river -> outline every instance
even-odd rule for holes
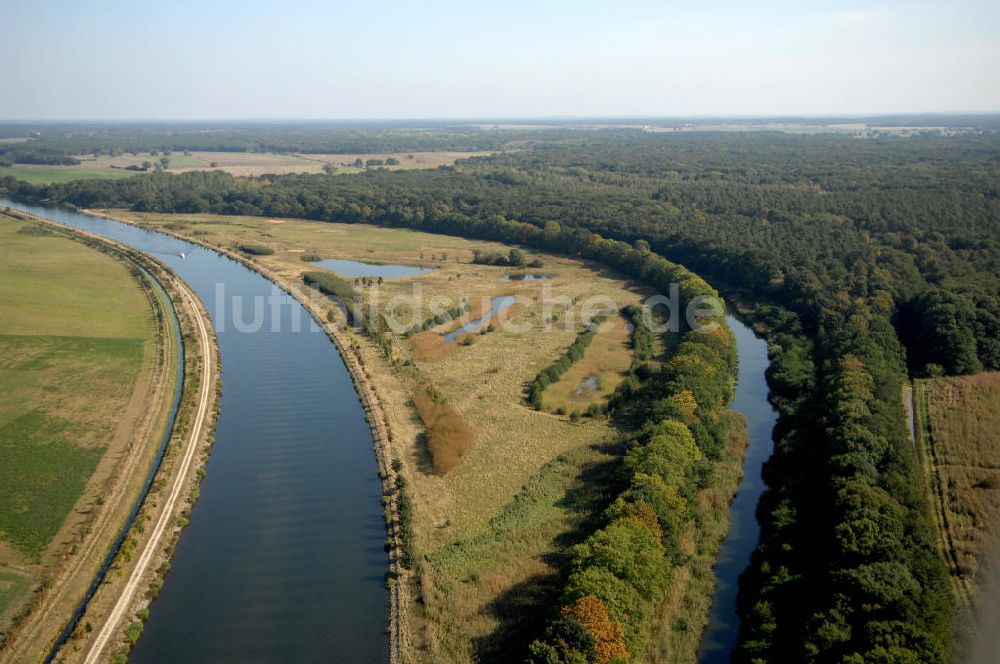
[[[698,664],[722,664],[730,662],[730,655],[737,642],[739,623],[737,608],[738,578],[746,568],[759,539],[759,527],[755,514],[758,501],[766,486],[761,476],[762,468],[773,452],[772,432],[778,416],[768,400],[768,390],[765,373],[769,364],[767,344],[735,317],[726,318],[736,338],[739,358],[738,376],[732,408],[747,419],[748,446],[744,462],[744,473],[731,506],[729,531],[723,543],[715,568],[716,584],[707,628],[699,645]]]
[[[349,373],[327,335],[311,325],[307,312],[290,297],[280,298],[280,315],[273,317],[265,304],[276,288],[262,276],[217,253],[166,235],[58,208],[35,206],[0,199],[0,205],[30,212],[128,244],[165,262],[197,293],[212,317],[221,352],[223,391],[213,451],[189,525],[177,546],[170,573],[131,658],[131,663],[295,661],[385,662],[388,656],[385,530],[372,436]],[[732,408],[746,417],[749,438],[742,479],[730,511],[730,527],[715,565],[716,585],[707,628],[697,656],[700,664],[728,663],[740,629],[735,606],[739,580],[760,537],[754,511],[765,487],[760,470],[773,451],[772,432],[778,416],[766,397],[767,344],[736,318],[728,317],[739,353],[739,371]],[[253,331],[255,297],[264,303],[261,328]]]
[[[189,525],[178,544],[162,593],[151,605],[149,621],[129,660],[136,663],[294,661],[386,662],[389,597],[385,586],[386,536],[372,435],[349,373],[332,342],[312,322],[301,305],[288,296],[277,297],[272,283],[233,260],[170,236],[57,208],[26,205],[0,198],[0,205],[30,212],[128,244],[165,262],[195,291],[212,317],[221,356],[223,389],[213,451]],[[254,325],[259,303],[261,326]]]

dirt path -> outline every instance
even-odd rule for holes
[[[209,407],[215,384],[213,373],[216,365],[212,355],[213,346],[203,314],[194,296],[184,284],[178,282],[176,286],[189,306],[197,327],[197,338],[202,358],[202,374],[197,409],[179,468],[175,475],[172,488],[151,534],[140,554],[127,582],[122,589],[90,648],[84,661],[88,664],[96,664],[129,609],[145,575],[161,546],[164,535],[175,521],[174,507],[184,496],[183,490],[188,479],[189,470],[199,448],[206,426]]]
[[[939,544],[942,554],[948,563],[950,579],[955,597],[967,611],[971,606],[971,588],[958,570],[958,557],[951,536],[948,515],[945,505],[945,489],[939,467],[930,419],[930,397],[927,384],[915,381],[912,387],[912,400],[914,423],[914,443],[917,447],[918,456],[923,465],[925,486],[928,493],[929,507],[937,527]]]
[[[118,477],[110,491],[104,497],[105,509],[101,510],[97,520],[87,526],[93,535],[87,537],[82,545],[52,580],[44,601],[18,629],[16,642],[11,646],[10,652],[0,656],[0,662],[7,661],[15,662],[40,643],[52,629],[53,622],[66,619],[67,607],[76,605],[79,601],[74,595],[81,593],[80,584],[89,584],[109,542],[121,527],[119,522],[130,508],[135,496],[133,491],[137,481],[141,482],[145,464],[150,458],[140,449],[135,449],[127,442],[115,446],[114,451],[124,457],[112,472]],[[170,358],[166,356],[158,359],[157,374],[143,390],[137,390],[128,407],[133,412],[141,408],[147,412],[121,426],[115,436],[131,436],[136,445],[140,441],[152,439],[159,419],[155,404],[163,397],[164,387],[170,380],[162,373],[169,369]],[[161,340],[166,350],[173,345],[170,341]],[[163,329],[160,333],[169,335],[169,330]]]
[[[158,405],[163,401],[169,405],[171,371],[176,353],[166,317],[168,313],[158,301],[153,284],[143,289],[157,318],[156,345],[144,361],[143,373],[150,366],[149,373],[136,387],[127,406],[126,413],[114,434],[114,439],[95,474],[104,473],[96,490],[101,492],[104,502],[95,519],[63,527],[56,539],[67,539],[80,529],[86,529],[88,535],[71,556],[59,554],[64,560],[48,580],[36,606],[14,632],[14,638],[7,648],[0,650],[0,662],[18,662],[45,655],[49,648],[49,641],[68,617],[69,607],[75,607],[105,555],[104,551],[121,527],[120,522],[130,509],[144,477],[145,465],[150,461],[155,450],[152,443],[159,440],[159,431],[168,414]],[[133,264],[127,255],[116,252],[114,258],[128,265]],[[38,222],[65,230],[63,226],[24,214]],[[67,236],[79,242],[81,234],[71,231]],[[93,476],[88,482],[88,489],[96,481]]]

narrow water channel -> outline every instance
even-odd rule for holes
[[[480,318],[476,319],[445,335],[444,336],[445,341],[450,343],[456,340],[458,336],[478,331],[486,325],[491,319],[512,306],[517,302],[515,296],[509,295],[505,295],[492,298],[490,308],[482,314]]]
[[[385,662],[388,656],[385,533],[372,436],[350,376],[334,345],[312,322],[305,310],[290,297],[278,297],[274,285],[249,269],[214,252],[162,234],[57,208],[24,205],[0,198],[0,205],[27,211],[128,244],[165,262],[197,293],[212,317],[221,352],[223,392],[213,451],[190,524],[177,546],[170,573],[129,662],[139,663],[292,661],[297,662]]]
[[[715,566],[716,585],[707,628],[702,638],[698,656],[698,664],[727,664],[737,642],[739,623],[736,607],[739,577],[746,568],[759,539],[759,527],[755,514],[758,501],[765,488],[761,473],[762,467],[773,451],[772,432],[778,416],[768,400],[768,390],[765,375],[769,362],[766,341],[755,336],[753,331],[734,317],[728,316],[727,320],[736,338],[739,360],[738,376],[732,408],[747,419],[748,446],[744,462],[744,473],[729,513],[730,525]]]

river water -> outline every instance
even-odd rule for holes
[[[61,209],[26,205],[0,198],[0,205],[27,211],[128,244],[165,262],[196,292],[213,318],[221,353],[223,390],[214,447],[190,523],[177,546],[170,573],[129,661],[138,663],[291,661],[298,662],[386,662],[388,655],[385,531],[372,435],[350,376],[334,345],[293,298],[278,296],[272,283],[236,262],[203,248],[162,234]]]
[[[279,298],[279,314],[273,316],[266,299],[276,295],[275,287],[262,276],[221,255],[170,236],[58,208],[31,206],[0,198],[0,205],[27,211],[128,244],[165,262],[197,293],[213,318],[221,352],[223,392],[214,446],[198,502],[176,550],[169,575],[130,661],[139,663],[292,661],[297,662],[385,662],[388,655],[385,531],[372,435],[350,376],[332,342],[312,324],[306,311],[290,297]],[[716,585],[708,625],[697,656],[700,664],[728,663],[740,629],[735,606],[739,579],[760,536],[754,510],[765,487],[760,470],[773,451],[772,432],[778,415],[767,400],[767,343],[734,317],[727,318],[738,346],[739,370],[732,408],[746,417],[749,438],[742,479],[730,511],[730,528],[715,565]],[[505,298],[495,298],[492,309],[504,308]]]
[[[731,315],[726,319],[736,338],[739,358],[738,376],[732,408],[746,417],[748,446],[744,462],[744,474],[731,507],[729,531],[718,556],[715,569],[716,585],[707,628],[700,645],[698,657],[699,664],[722,664],[730,662],[730,655],[737,642],[739,623],[736,607],[739,577],[746,568],[759,539],[759,528],[755,513],[759,499],[765,488],[761,473],[763,465],[773,452],[772,432],[778,416],[768,400],[768,388],[765,375],[769,362],[766,341],[755,336],[752,330]]]

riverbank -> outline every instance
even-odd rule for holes
[[[89,245],[123,257],[155,278],[173,304],[182,337],[193,341],[185,346],[185,381],[175,425],[149,492],[111,567],[59,655],[65,661],[95,661],[102,651],[117,652],[128,640],[125,634],[133,611],[140,609],[143,598],[136,598],[136,590],[144,584],[156,585],[156,576],[165,571],[161,563],[169,557],[170,543],[163,552],[159,545],[179,535],[178,515],[186,511],[197,497],[196,482],[207,456],[218,396],[217,354],[205,311],[182,283],[158,261],[120,243],[34,215],[19,211],[15,212],[63,233],[72,234]],[[15,662],[29,651],[36,653],[28,659],[44,659],[53,635],[20,640],[4,656]],[[145,527],[152,522],[157,524],[150,532]],[[77,601],[67,600],[71,608]]]
[[[390,425],[394,418],[390,418],[385,399],[379,394],[371,377],[372,366],[380,362],[380,353],[365,337],[329,320],[322,300],[311,297],[312,291],[242,254],[157,226],[156,231],[203,247],[241,264],[277,285],[299,302],[335,345],[349,371],[375,441],[374,450],[382,486],[384,506],[389,516],[386,523],[389,530],[389,576],[397,580],[389,585],[390,603],[389,626],[390,664],[402,661],[401,654],[408,640],[402,617],[411,602],[406,590],[409,586],[410,572],[400,564],[401,550],[401,526],[399,516],[399,496],[396,490],[398,473],[393,467],[392,443],[396,438]],[[92,210],[82,210],[83,213],[142,228],[148,227],[131,220]]]
[[[5,283],[5,305],[20,302],[15,311],[5,311],[4,329],[16,336],[6,336],[5,357],[21,361],[5,365],[6,408],[23,408],[21,421],[31,418],[44,422],[14,430],[14,443],[32,450],[32,458],[14,456],[4,459],[21,473],[4,488],[14,492],[13,504],[30,511],[32,533],[56,533],[34,564],[22,568],[38,585],[13,628],[8,647],[0,649],[0,661],[41,660],[85,594],[138,499],[150,468],[163,444],[173,402],[180,390],[178,356],[170,308],[152,278],[124,253],[28,215],[12,212],[2,215],[21,230],[5,240],[5,250],[17,250],[4,267],[17,269]],[[136,286],[141,310],[132,312],[121,309],[121,291]],[[81,483],[81,452],[101,455],[92,462],[93,473]],[[137,325],[151,334],[147,341],[119,337]],[[89,270],[87,261],[103,261],[116,267],[115,272]],[[45,243],[36,250],[23,244],[27,240]],[[80,482],[81,494],[70,493],[73,481]],[[63,439],[67,443],[54,454],[53,446]],[[67,514],[55,511],[61,499]],[[42,438],[33,435],[33,427],[41,427]],[[5,523],[12,535],[17,521]],[[79,246],[80,255],[62,247]],[[46,290],[37,292],[40,277]]]

